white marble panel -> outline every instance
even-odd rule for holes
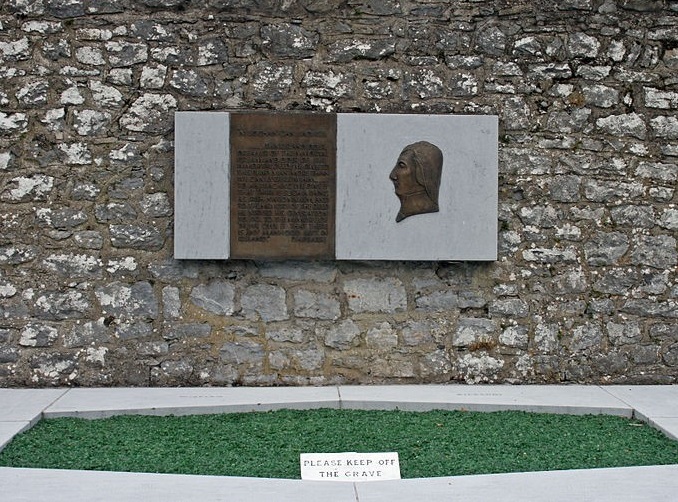
[[[175,197],[174,258],[179,259],[228,259],[230,254],[230,239],[229,134],[230,114],[221,112],[176,112],[175,117]]]
[[[358,114],[337,114],[337,199],[336,258],[342,260],[456,260],[491,261],[497,258],[497,227],[498,173],[497,116]],[[411,216],[399,222],[395,220],[400,204],[389,176],[404,146],[421,141],[427,141],[437,146],[443,152],[443,166],[439,199],[439,212]]]

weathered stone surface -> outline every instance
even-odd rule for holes
[[[512,347],[522,349],[527,349],[529,340],[529,332],[526,326],[511,326],[502,331],[499,337],[499,343],[508,347]]]
[[[15,202],[36,201],[45,200],[54,187],[54,177],[43,174],[37,174],[29,177],[22,176],[11,179],[6,187],[0,196],[0,200],[10,202]]]
[[[640,162],[636,170],[636,174],[643,178],[647,178],[663,182],[675,182],[678,178],[678,164],[664,163]]]
[[[344,291],[347,297],[349,309],[354,312],[395,312],[399,310],[405,310],[407,306],[406,292],[402,284],[398,279],[390,278],[384,279],[376,278],[364,279],[360,278],[345,281],[344,286]]]
[[[19,345],[26,347],[48,347],[54,344],[58,337],[58,329],[49,325],[34,323],[30,323],[25,326],[21,332],[20,335]]]
[[[189,96],[196,97],[206,96],[209,90],[207,82],[194,70],[178,70],[174,71],[170,80],[170,86],[182,94]]]
[[[402,340],[405,346],[412,346],[427,345],[434,342],[433,331],[433,327],[427,321],[412,321],[403,327],[401,334]]]
[[[77,375],[74,371],[77,362],[69,355],[48,354],[42,353],[31,358],[30,365],[33,376],[32,381],[35,383],[64,384],[70,382]]]
[[[386,58],[395,53],[396,47],[396,40],[391,37],[386,39],[366,40],[354,39],[338,41],[328,47],[328,51],[330,62],[343,63],[355,60],[365,59],[374,61]]]
[[[622,115],[612,115],[607,117],[601,118],[596,121],[596,125],[605,132],[611,135],[620,136],[629,136],[641,139],[645,139],[647,132],[647,128],[642,116],[636,113]]]
[[[531,262],[549,263],[568,262],[576,261],[576,251],[572,248],[559,249],[534,248],[523,251],[523,257],[526,261]]]
[[[294,293],[294,315],[298,317],[305,318],[334,320],[339,318],[341,314],[340,302],[330,294],[321,293],[307,290],[300,290]]]
[[[106,286],[99,287],[95,290],[95,294],[104,314],[125,318],[132,317],[136,318],[153,319],[157,318],[159,311],[157,298],[150,283],[146,282],[138,282],[130,285],[118,282],[113,282]]]
[[[529,313],[529,306],[525,301],[518,299],[500,299],[490,303],[488,313],[494,317],[498,316],[519,317],[527,317]]]
[[[171,130],[172,126],[172,113],[177,107],[177,101],[171,94],[144,94],[133,102],[126,113],[120,119],[120,126],[131,131],[161,134]]]
[[[496,322],[490,319],[474,318],[461,318],[458,323],[457,328],[453,336],[452,341],[453,346],[458,347],[468,347],[478,343],[491,341],[495,339],[498,331],[498,326]]]
[[[110,225],[110,231],[111,243],[114,247],[121,248],[127,248],[145,250],[158,250],[163,246],[165,239],[164,235],[156,227],[149,225]]]
[[[615,224],[623,226],[647,228],[653,228],[655,221],[654,209],[650,206],[621,206],[610,209],[611,218]]]
[[[175,319],[180,317],[182,305],[179,288],[172,286],[165,286],[162,290],[162,311],[164,319]]]
[[[110,342],[112,338],[111,320],[103,317],[95,321],[88,321],[84,323],[75,325],[68,333],[64,334],[63,341],[65,347],[70,348],[82,347],[90,345],[97,345]]]
[[[303,262],[285,261],[287,262],[265,262],[257,263],[258,269],[262,277],[281,279],[296,281],[330,283],[336,279],[337,273],[337,267],[332,263],[310,262],[309,261]]]
[[[274,329],[266,331],[266,339],[276,342],[281,342],[300,343],[306,341],[306,337],[302,329],[295,327],[286,327],[284,328]]]
[[[595,180],[586,180],[583,185],[586,199],[595,202],[608,202],[615,199],[632,199],[637,198],[644,194],[644,188],[641,183],[631,182],[619,182],[621,183]]]
[[[620,295],[627,293],[630,288],[637,284],[638,278],[636,274],[632,273],[625,269],[617,268],[612,268],[599,275],[599,279],[593,284],[593,290],[602,293]]]
[[[310,97],[330,99],[334,100],[344,97],[353,97],[355,90],[355,76],[351,74],[336,74],[332,71],[328,72],[308,72],[301,83],[307,88],[306,94]]]
[[[340,350],[345,350],[357,345],[360,343],[361,329],[351,320],[346,320],[332,326],[331,328],[323,330],[319,329],[319,334],[323,335],[325,345],[332,348]]]
[[[19,245],[21,246],[4,246],[0,247],[0,264],[7,265],[15,265],[32,261],[37,255],[38,251],[36,247]]]
[[[598,325],[588,324],[590,325],[579,326],[574,329],[570,345],[571,349],[575,352],[581,351],[589,349],[594,350],[598,349],[602,340],[602,329]]]
[[[368,330],[366,336],[366,346],[371,349],[384,351],[385,350],[390,350],[394,348],[398,345],[398,337],[397,333],[388,322],[384,322]]]
[[[188,323],[184,324],[173,324],[171,329],[165,332],[163,336],[166,340],[173,340],[189,338],[201,338],[208,337],[211,333],[212,329],[210,325],[206,323]]]
[[[262,345],[254,341],[246,340],[225,343],[220,350],[221,360],[228,364],[240,365],[242,364],[250,366],[259,367],[263,364],[265,354]]]
[[[650,120],[650,124],[655,134],[659,137],[673,140],[678,139],[678,117],[670,116],[659,116]]]
[[[458,359],[454,365],[456,369],[461,375],[464,381],[471,384],[485,382],[491,382],[496,380],[499,372],[505,363],[503,360],[489,356],[488,354],[481,354],[477,356],[473,354],[466,354]]]
[[[120,223],[134,221],[137,217],[137,213],[133,206],[127,202],[114,202],[106,204],[96,204],[94,213],[97,221],[101,222]]]
[[[293,68],[289,66],[264,62],[254,64],[253,71],[253,78],[252,89],[253,97],[256,102],[263,103],[271,101],[280,101],[291,92],[293,81]]]
[[[595,58],[597,55],[601,44],[596,38],[585,33],[579,32],[570,35],[568,40],[567,49],[572,57]]]
[[[285,320],[289,318],[286,302],[286,295],[284,290],[280,287],[267,284],[259,284],[247,287],[244,291],[241,298],[241,304],[243,313],[247,319],[259,319],[265,322]]]
[[[582,92],[587,104],[603,108],[609,108],[618,104],[620,100],[619,90],[603,85],[592,85],[590,86],[586,86],[582,88]]]
[[[0,314],[0,386],[96,385],[326,385],[410,382],[595,383],[675,383],[678,364],[678,271],[676,187],[678,176],[677,4],[672,0],[572,0],[499,6],[489,2],[435,2],[287,0],[142,0],[6,0],[0,8]],[[173,111],[180,110],[252,110],[497,115],[499,119],[498,260],[493,263],[290,261],[281,262],[172,260],[173,170]],[[462,176],[454,156],[445,159],[444,176]],[[395,158],[367,167],[388,174]],[[383,148],[403,149],[396,137],[385,139]]]
[[[641,236],[636,243],[631,255],[632,262],[639,265],[645,265],[661,269],[675,267],[678,262],[678,252],[676,249],[676,240],[673,236],[659,235],[657,236]]]
[[[43,262],[44,268],[59,275],[71,278],[96,278],[101,277],[103,268],[101,261],[94,256],[85,254],[72,254],[50,254]]]
[[[621,310],[623,312],[635,315],[653,318],[678,318],[678,303],[674,301],[661,302],[650,299],[643,299],[639,300],[628,300],[622,305]]]
[[[506,34],[497,26],[489,26],[481,30],[476,41],[476,49],[489,55],[500,56],[503,54],[506,48],[507,40]]]
[[[609,339],[612,344],[619,345],[634,344],[640,341],[642,337],[640,327],[637,323],[631,322],[623,324],[612,322],[608,322],[606,326]]]
[[[46,292],[38,296],[35,300],[35,309],[36,317],[44,319],[55,320],[76,319],[85,318],[91,306],[89,301],[83,292],[71,289],[63,292],[57,291],[52,291]]]
[[[587,262],[591,265],[596,266],[613,265],[623,256],[624,256],[629,248],[629,239],[625,234],[618,232],[605,233],[603,232],[597,232],[585,245],[584,249]]]
[[[88,215],[84,211],[68,208],[62,208],[53,210],[48,208],[41,208],[36,211],[36,219],[40,225],[56,229],[69,230],[79,226],[88,221]]]
[[[115,335],[122,340],[135,340],[143,338],[147,338],[151,336],[154,328],[150,322],[143,320],[145,321],[127,321],[116,323],[115,330]]]
[[[140,202],[140,205],[143,213],[147,216],[153,218],[168,216],[172,215],[172,208],[167,194],[163,192],[156,192],[158,193],[146,194]]]
[[[312,57],[315,53],[319,38],[318,34],[306,30],[300,26],[286,23],[271,25],[265,25],[261,30],[262,45],[265,51],[269,52],[273,55],[278,57],[299,59]]]
[[[538,351],[544,353],[552,353],[556,351],[560,348],[560,330],[558,325],[541,323],[535,327],[534,341]]]
[[[192,303],[210,312],[220,315],[231,316],[235,310],[235,302],[234,304],[235,290],[233,284],[221,281],[211,281],[210,283],[199,285],[193,288],[190,295],[190,299]]]

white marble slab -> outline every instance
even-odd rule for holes
[[[0,422],[0,452],[13,438],[13,437],[30,428],[32,423],[28,421],[17,421],[15,422]]]
[[[678,492],[678,465],[662,466],[539,472],[449,477],[380,482],[357,485],[356,491],[359,502],[407,502],[423,500],[437,501],[482,502],[493,501],[548,502],[594,502],[631,502],[674,501]]]
[[[640,385],[636,386],[606,386],[602,388],[607,392],[631,406],[641,415],[648,418],[669,417],[674,417],[678,418],[678,385],[667,385],[663,386],[647,385]]]
[[[229,134],[230,114],[221,112],[176,112],[175,117],[175,161],[174,258],[179,259],[228,259],[230,254],[230,206],[229,165],[230,145]]]
[[[66,389],[0,389],[0,422],[11,421],[26,421],[34,423],[40,418],[42,411],[55,401],[60,397],[69,391]]]
[[[201,501],[253,502],[258,501],[295,502],[306,500],[323,500],[341,502],[356,502],[353,484],[345,483],[330,483],[282,479],[224,477],[111,472],[0,468],[0,499],[4,502],[32,502],[39,501],[62,502],[85,501],[91,502],[106,501],[172,502]]]
[[[579,414],[605,414],[632,417],[633,409],[597,386],[567,385],[562,386],[542,385],[517,386],[505,385],[431,385],[417,386],[395,385],[393,386],[340,386],[339,391],[343,407],[347,408],[370,409],[396,409],[422,411],[437,409],[452,410],[487,411],[516,410],[546,413]]]
[[[336,258],[342,260],[496,260],[497,252],[498,149],[496,116],[360,114],[337,114],[337,195]],[[443,165],[439,198],[439,212],[411,216],[399,222],[395,219],[401,205],[389,176],[403,148],[418,141],[427,141],[438,147],[443,153]]]
[[[678,417],[671,417],[669,418],[665,417],[649,418],[645,417],[644,420],[646,420],[650,425],[659,430],[669,437],[675,440],[678,440]],[[642,416],[637,418],[643,418]]]
[[[51,418],[70,416],[88,418],[99,418],[123,414],[166,415],[182,415],[258,411],[265,411],[285,408],[290,409],[336,408],[340,406],[336,387],[270,387],[252,388],[248,387],[220,388],[204,387],[206,388],[118,388],[96,389],[73,389],[63,398],[45,410],[44,417]]]

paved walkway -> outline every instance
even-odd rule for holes
[[[79,389],[0,389],[0,449],[14,436],[44,418],[70,416],[94,418],[123,414],[178,415],[205,413],[322,408],[430,410],[435,409],[482,411],[515,410],[577,414],[609,414],[643,419],[678,440],[678,386],[359,386],[275,388],[145,388]],[[273,479],[55,470],[0,468],[0,500],[5,501],[217,501],[281,501],[318,500],[341,502],[444,500],[459,501],[661,501],[678,500],[678,465],[429,478],[361,483],[319,482]]]

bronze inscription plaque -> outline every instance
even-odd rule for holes
[[[334,259],[336,159],[336,114],[279,113],[233,113],[231,117],[230,135],[231,241],[231,257],[241,259]]]

